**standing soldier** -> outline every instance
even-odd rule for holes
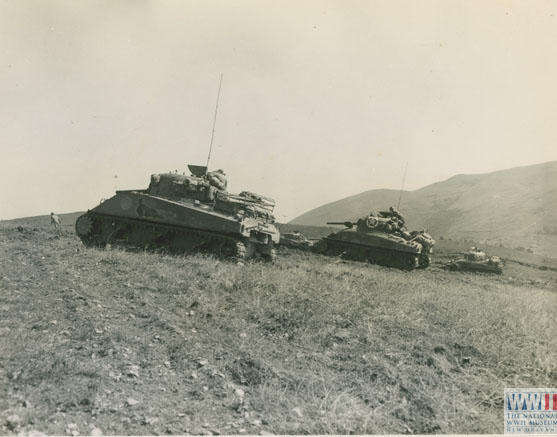
[[[389,209],[392,217],[395,217],[402,222],[403,227],[405,223],[405,220],[401,213],[398,210],[391,206]]]
[[[222,169],[219,169],[219,170],[207,173],[206,177],[210,184],[217,188],[218,189],[225,191],[227,187],[227,182],[226,175]]]
[[[51,213],[51,225],[55,225],[53,226],[57,229],[61,226],[62,222],[60,217],[52,212]]]

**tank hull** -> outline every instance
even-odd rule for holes
[[[214,210],[214,205],[192,200],[176,201],[151,195],[141,191],[119,191],[116,195],[100,204],[79,218],[76,223],[76,233],[87,246],[103,246],[107,244],[115,244],[131,247],[161,248],[173,252],[203,252],[214,253],[222,257],[249,258],[259,254],[268,259],[274,258],[274,244],[280,239],[280,234],[274,225],[249,217],[238,217],[221,213]]]

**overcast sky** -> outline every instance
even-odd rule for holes
[[[227,171],[230,192],[248,190],[276,198],[276,218],[285,222],[317,206],[370,189],[400,188],[407,161],[406,189],[414,189],[463,173],[480,173],[557,159],[557,1],[302,1],[176,1],[164,0],[56,1],[0,0],[0,219],[94,208],[101,198],[111,197],[116,189],[147,188],[151,174],[172,170],[187,171],[186,165],[206,163],[220,75],[224,75],[210,167]]]

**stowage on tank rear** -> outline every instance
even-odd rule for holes
[[[115,196],[105,201],[78,218],[76,225],[76,233],[87,246],[104,246],[108,244],[116,244],[124,247],[161,249],[172,252],[199,252],[212,253],[224,258],[244,259],[260,256],[271,261],[275,258],[274,246],[280,238],[273,214],[275,202],[270,198],[246,191],[234,195],[225,190],[227,181],[222,171],[201,174],[196,166],[190,166],[191,176],[169,173],[152,175],[149,187],[144,190],[117,191]]]

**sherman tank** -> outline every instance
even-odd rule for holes
[[[430,263],[430,254],[435,243],[432,237],[424,231],[418,231],[408,232],[404,226],[403,220],[387,213],[380,213],[361,218],[355,222],[327,222],[327,224],[344,225],[346,229],[330,234],[314,246],[316,251],[322,253],[333,256],[341,256],[346,259],[368,262],[374,264],[408,270],[427,267]]]
[[[206,167],[189,165],[191,176],[174,173],[153,174],[147,189],[119,191],[114,195],[78,218],[75,227],[77,234],[86,246],[104,246],[111,244],[133,248],[161,249],[171,252],[201,252],[215,254],[220,257],[241,260],[259,256],[272,262],[275,257],[274,245],[280,238],[273,214],[275,203],[273,199],[250,192],[244,191],[237,194],[226,192],[226,179],[222,170],[206,173]]]
[[[280,240],[280,244],[289,247],[302,250],[310,250],[314,244],[302,234],[298,231],[294,231],[289,233],[281,234]]]
[[[473,247],[470,250],[464,253],[460,257],[450,261],[447,266],[450,270],[480,272],[489,273],[502,274],[503,270],[503,264],[500,258],[496,256],[488,256],[483,250]]]

